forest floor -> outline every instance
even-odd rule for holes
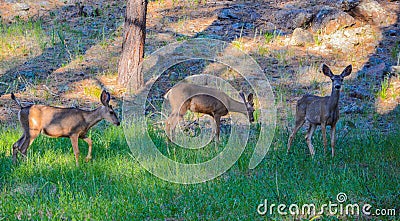
[[[314,31],[314,24],[304,24],[310,31],[314,38],[313,42],[297,46],[292,43],[292,33],[295,25],[280,19],[287,19],[280,14],[289,14],[293,11],[306,9],[312,12],[324,6],[324,2],[278,1],[271,3],[262,2],[208,1],[191,2],[155,1],[149,3],[148,9],[146,51],[146,56],[168,44],[196,37],[220,39],[230,42],[254,58],[264,71],[276,94],[283,101],[276,103],[283,113],[294,108],[294,104],[302,94],[307,93],[326,95],[330,90],[330,81],[318,71],[322,63],[328,64],[336,74],[349,64],[353,64],[353,72],[346,84],[346,95],[341,98],[341,105],[345,113],[354,115],[377,112],[384,115],[395,110],[399,102],[399,80],[390,73],[390,67],[397,65],[399,50],[399,23],[396,17],[381,23],[356,16],[350,26],[331,31],[326,27]],[[30,10],[17,11],[16,3],[5,3],[0,6],[3,19],[0,58],[0,84],[2,108],[0,116],[1,121],[16,117],[16,108],[9,99],[9,93],[13,91],[21,94],[23,100],[65,106],[91,106],[97,99],[100,90],[104,85],[119,101],[124,91],[116,82],[118,61],[121,50],[123,16],[125,10],[123,1],[84,1],[83,11],[87,13],[86,17],[79,14],[79,7],[72,1],[52,1],[25,1]],[[389,13],[399,11],[399,2],[380,1],[380,6]]]
[[[196,185],[182,185],[167,183],[148,173],[133,159],[122,130],[103,122],[90,133],[95,145],[93,162],[76,168],[69,140],[40,137],[33,144],[28,153],[28,160],[16,166],[11,163],[11,147],[21,133],[17,114],[20,108],[9,98],[12,91],[22,102],[91,109],[100,105],[99,98],[102,89],[108,90],[112,96],[112,104],[121,116],[125,88],[117,84],[118,61],[121,53],[125,3],[121,0],[85,0],[79,8],[76,0],[23,0],[7,0],[0,3],[1,24],[0,29],[0,163],[0,219],[88,219],[205,220],[230,219],[253,220],[266,219],[256,213],[256,206],[265,199],[275,203],[322,203],[334,200],[339,191],[347,193],[351,202],[372,203],[375,208],[394,208],[399,211],[399,178],[400,74],[394,69],[400,65],[400,1],[363,0],[370,3],[362,7],[349,9],[337,2],[360,2],[356,1],[213,1],[175,1],[164,0],[150,1],[148,7],[145,58],[164,46],[194,38],[216,39],[225,41],[251,56],[260,66],[272,87],[278,114],[277,128],[270,152],[259,166],[250,172],[246,167],[251,150],[246,149],[245,154],[227,173],[212,181]],[[286,141],[294,124],[295,104],[306,93],[325,96],[331,92],[331,81],[319,71],[324,62],[338,75],[348,64],[353,66],[352,74],[345,79],[340,99],[340,120],[338,125],[337,157],[323,156],[320,129],[314,137],[318,156],[313,160],[309,157],[305,139],[295,139],[294,154],[286,155]],[[236,71],[211,62],[186,61],[165,71],[166,78],[173,82],[194,74],[220,72],[221,76]],[[172,84],[161,84],[156,90],[162,96]],[[165,138],[153,131],[156,142],[165,144]],[[296,27],[308,31],[303,35],[294,34]],[[206,158],[215,153],[215,149],[206,149]],[[291,220],[291,216],[275,216],[271,218]],[[235,85],[241,85],[240,79],[229,79]],[[344,216],[328,216],[323,218],[335,220]],[[363,10],[369,7],[372,14],[368,17]],[[198,159],[194,156],[182,154],[190,159]],[[312,218],[298,215],[295,219]],[[377,217],[360,217],[372,220]],[[84,155],[86,148],[80,148]]]

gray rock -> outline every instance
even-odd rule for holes
[[[246,29],[251,29],[255,26],[253,24],[249,23],[245,23],[239,22],[241,23],[236,23],[231,26],[235,29],[243,29],[241,28]]]
[[[357,76],[358,78],[363,77],[371,77],[377,79],[381,79],[384,74],[387,70],[386,65],[383,61],[382,63],[374,65],[375,66],[370,67],[366,66],[360,71],[359,71]]]
[[[16,3],[13,5],[13,9],[16,11],[27,11],[31,8],[30,7],[28,4],[24,3]]]
[[[303,46],[306,44],[313,44],[314,42],[314,38],[312,34],[308,31],[300,28],[296,28],[293,33],[291,38],[290,43],[292,45],[299,46]]]
[[[222,31],[224,28],[224,26],[222,25],[214,25],[208,28],[211,29],[209,30],[216,32]]]
[[[18,2],[15,0],[5,0],[5,4],[6,3],[12,4]]]
[[[49,7],[50,5],[48,1],[42,1],[38,3],[40,4],[39,5],[42,7]]]
[[[337,49],[343,52],[344,53],[351,53],[354,49],[355,46],[359,45],[362,40],[362,38],[360,38],[359,33],[364,33],[368,34],[367,30],[369,30],[362,27],[357,28],[345,29],[339,30],[337,31],[332,34],[324,36],[323,39],[324,42],[328,48],[332,48]]]
[[[343,10],[347,12],[348,11],[350,11],[360,4],[360,0],[339,0],[338,2],[338,6],[340,6]]]
[[[327,6],[321,8],[315,17],[313,21],[312,28],[313,31],[316,31],[320,29],[324,29],[325,33],[328,34],[332,33],[342,28],[351,26],[355,24],[355,19],[351,16],[345,12],[342,11],[336,8],[335,8]]]
[[[249,10],[248,10],[245,12],[247,16],[246,15],[247,19],[249,19],[251,21],[255,21],[261,18],[261,15],[255,11],[251,9]]]
[[[24,17],[28,16],[28,12],[26,11],[20,11],[16,13],[14,18],[18,17],[16,16],[20,17]]]
[[[227,8],[229,9],[224,9],[219,13],[218,18],[219,19],[236,19],[240,18],[235,14],[237,13],[233,12],[233,9]]]
[[[293,30],[297,28],[302,28],[308,26],[308,25],[311,21],[313,16],[313,14],[305,10],[301,9],[293,9],[291,10],[282,10],[280,11],[274,16],[276,25],[277,24],[283,24],[281,25],[286,27],[285,28]]]
[[[275,30],[276,28],[277,30],[277,27],[274,23],[270,22],[266,22],[263,27],[264,27],[264,30],[268,31],[266,32],[271,32]]]
[[[388,11],[380,5],[377,1],[373,0],[362,0],[359,5],[352,10],[353,13],[358,16],[368,21],[370,21],[378,25],[389,25],[395,22],[396,22],[396,15],[394,12],[390,12]]]

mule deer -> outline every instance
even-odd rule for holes
[[[169,100],[172,110],[171,114],[166,121],[166,133],[170,136],[172,130],[173,132],[178,122],[183,119],[183,117],[188,110],[209,115],[214,118],[216,125],[216,141],[219,141],[220,127],[220,118],[228,114],[229,111],[242,113],[248,116],[250,122],[254,122],[254,118],[253,113],[254,111],[253,94],[249,93],[247,101],[242,91],[240,95],[243,100],[243,103],[236,101],[223,92],[219,90],[212,88],[186,83],[180,83],[169,90],[164,97]]]
[[[37,136],[41,133],[53,138],[64,137],[69,137],[71,140],[77,166],[79,165],[78,160],[79,155],[78,138],[82,139],[89,145],[86,161],[87,163],[92,158],[91,154],[92,150],[92,140],[86,136],[89,129],[103,119],[118,126],[121,125],[112,107],[109,103],[110,99],[110,94],[103,90],[100,99],[103,106],[91,111],[82,110],[77,108],[63,108],[41,105],[31,105],[24,108],[12,92],[11,97],[18,104],[21,109],[18,114],[19,121],[23,129],[23,134],[17,142],[13,144],[13,162],[15,163],[17,159],[17,153],[18,151],[25,157],[28,148]]]
[[[331,125],[331,144],[332,158],[334,155],[335,138],[336,124],[339,118],[339,102],[340,90],[343,83],[343,79],[351,73],[352,69],[351,65],[347,66],[340,75],[334,75],[327,65],[323,64],[322,69],[323,74],[331,78],[332,84],[332,91],[330,96],[322,97],[311,95],[305,95],[297,102],[296,113],[296,124],[294,129],[289,138],[287,152],[289,153],[291,144],[295,135],[307,119],[310,124],[308,131],[305,137],[312,157],[316,154],[315,153],[312,143],[312,137],[317,125],[321,125],[324,145],[324,153],[326,154],[327,139],[326,136],[326,126]]]

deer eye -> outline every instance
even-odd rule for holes
[[[114,112],[112,111],[108,112],[111,114],[114,114]]]

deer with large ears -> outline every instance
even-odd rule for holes
[[[327,140],[326,135],[326,127],[327,125],[331,126],[331,143],[332,157],[334,156],[335,152],[334,153],[336,124],[339,118],[339,99],[341,87],[343,84],[343,79],[351,73],[352,69],[351,65],[347,66],[340,75],[334,75],[327,65],[323,64],[322,69],[323,74],[329,77],[332,82],[332,91],[330,96],[322,97],[306,94],[297,102],[296,111],[296,124],[294,129],[289,138],[287,152],[289,153],[291,144],[298,130],[299,130],[306,120],[310,123],[306,137],[305,136],[312,158],[315,154],[314,148],[312,144],[312,137],[315,130],[318,125],[321,125],[324,145],[324,153],[326,153]]]
[[[242,113],[248,116],[250,122],[254,122],[254,118],[253,114],[255,110],[253,100],[253,94],[248,94],[247,101],[243,92],[239,93],[243,101],[243,103],[233,99],[223,92],[213,88],[187,83],[180,83],[169,90],[164,97],[169,101],[172,111],[166,122],[166,132],[169,137],[173,136],[173,132],[179,121],[183,119],[183,117],[188,110],[209,115],[213,117],[216,123],[216,141],[219,141],[220,129],[220,118],[228,114],[229,111]]]
[[[23,107],[14,94],[11,94],[11,98],[18,104],[21,109],[18,114],[19,120],[23,130],[23,134],[19,140],[13,145],[13,162],[15,163],[17,159],[17,153],[20,152],[25,158],[26,156],[27,150],[36,137],[41,133],[50,137],[56,138],[61,137],[69,137],[71,141],[77,166],[79,165],[78,161],[79,155],[78,138],[82,139],[89,145],[88,154],[86,158],[87,163],[92,158],[91,154],[92,150],[92,140],[87,135],[88,130],[103,119],[118,126],[120,125],[120,122],[112,107],[109,103],[110,99],[110,94],[103,90],[100,99],[103,106],[91,111],[82,110],[77,108],[64,108],[42,105],[34,105]]]

